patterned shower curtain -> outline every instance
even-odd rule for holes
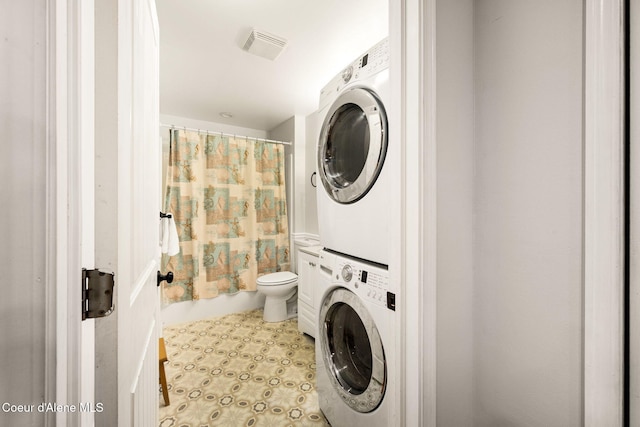
[[[169,303],[215,297],[222,293],[232,294],[241,291],[256,291],[256,277],[266,273],[289,270],[289,238],[287,217],[283,145],[246,139],[171,129],[170,153],[164,211],[174,215],[180,242],[180,252],[174,256],[163,255],[162,268],[164,273],[171,271],[175,274],[173,284],[163,283],[163,303]]]

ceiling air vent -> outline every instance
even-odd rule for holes
[[[288,42],[284,39],[279,37],[259,30],[253,29],[244,45],[243,49],[253,54],[272,60],[276,59],[285,47]]]

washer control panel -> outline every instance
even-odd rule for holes
[[[382,70],[388,68],[389,64],[389,46],[388,39],[384,39],[373,47],[366,53],[360,57],[349,67],[355,69],[354,76],[355,79],[365,78],[373,75]]]
[[[336,257],[336,268],[334,268],[334,283],[339,284],[353,291],[360,297],[370,302],[395,310],[395,294],[391,293],[389,283],[388,270],[376,265],[370,265],[362,262]]]

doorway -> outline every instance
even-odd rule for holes
[[[626,83],[626,115],[625,119],[626,141],[626,215],[627,234],[626,249],[626,275],[627,283],[626,296],[625,337],[625,425],[640,425],[640,144],[640,122],[632,119],[640,114],[640,56],[637,51],[640,44],[640,0],[629,0],[625,2],[626,8],[626,58],[627,63],[625,79]]]

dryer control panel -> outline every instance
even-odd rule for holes
[[[368,79],[389,68],[389,46],[388,39],[385,38],[359,57],[345,68],[323,87],[320,94],[319,105],[319,109],[321,109],[331,102],[334,98],[345,86],[355,83],[359,81]]]
[[[367,301],[395,310],[395,294],[391,293],[389,283],[388,270],[380,267],[353,260],[336,257],[336,265],[333,271],[333,282],[351,290],[359,296]]]

